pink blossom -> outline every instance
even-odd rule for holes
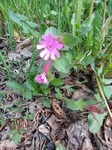
[[[60,44],[57,39],[50,34],[46,35],[42,35],[42,40],[40,40],[38,45],[36,46],[37,50],[43,49],[44,50],[40,53],[40,57],[43,58],[45,59],[43,60],[47,60],[50,59],[55,60],[55,57],[60,58],[60,54],[58,50],[62,49],[63,48],[63,44],[62,43]]]
[[[47,63],[45,64],[43,69],[42,74],[38,75],[35,77],[36,81],[40,84],[48,84],[48,79],[47,81],[46,75],[50,68],[50,63],[49,62],[45,62]]]
[[[38,75],[35,77],[36,81],[40,84],[48,84],[48,81],[46,77],[46,74],[43,72],[42,74]]]

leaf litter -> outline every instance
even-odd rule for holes
[[[105,149],[112,150],[112,123],[109,117],[106,118],[103,126],[98,133],[92,134],[88,131],[87,118],[87,113],[88,115],[87,109],[81,112],[79,111],[75,112],[68,108],[62,99],[62,101],[57,100],[53,92],[53,98],[50,96],[52,103],[50,108],[43,106],[42,101],[43,100],[42,96],[33,98],[31,101],[28,101],[21,105],[21,95],[12,91],[7,93],[6,91],[6,98],[1,99],[4,101],[0,105],[4,107],[4,113],[2,108],[0,109],[0,113],[2,113],[3,117],[6,122],[0,126],[0,150],[26,150],[24,149],[31,150],[55,150],[57,145],[62,148],[68,150],[87,150],[85,149],[94,150],[107,150]],[[76,88],[75,92],[69,92],[66,90],[62,90],[62,94],[69,98],[71,97],[74,101],[81,98],[85,100],[94,98],[94,92],[86,85],[74,82],[75,80],[72,79],[72,76],[69,76],[69,81],[67,76],[64,80],[64,84],[73,85],[71,86]],[[26,62],[28,60],[31,58],[31,41],[32,37],[20,43],[16,47],[16,52],[9,52],[8,57],[9,61],[13,61],[12,60],[21,62],[21,57],[24,56]],[[12,140],[12,136],[10,132],[14,127],[13,121],[15,116],[17,120],[17,126],[18,130],[25,129],[26,133],[20,134],[21,139],[21,143],[15,144]],[[20,111],[19,114],[16,110],[18,105],[23,107],[24,111],[29,110],[29,113],[33,113],[34,117],[32,120],[23,118],[23,115]],[[4,82],[9,79],[3,78],[3,74],[1,74],[0,85],[2,90],[6,90]],[[0,47],[3,49],[7,47],[7,43],[5,39],[0,38]],[[13,109],[12,113],[9,112],[8,109],[9,108]],[[83,77],[85,75],[82,73]],[[85,77],[86,79],[86,74]]]

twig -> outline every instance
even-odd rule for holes
[[[102,89],[101,86],[100,82],[97,75],[95,74],[96,79],[99,90],[103,100],[106,106],[108,112],[111,119],[112,121],[112,115],[111,111],[109,107],[106,99]]]

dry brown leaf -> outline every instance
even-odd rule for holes
[[[14,35],[16,42],[20,42],[21,40],[20,41],[21,38],[19,34],[14,30]]]
[[[52,106],[52,107],[57,118],[58,117],[60,119],[67,119],[67,117],[65,113],[59,105],[60,104],[56,104],[58,103],[54,100],[53,99]]]

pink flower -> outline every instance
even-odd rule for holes
[[[46,77],[46,74],[43,72],[42,74],[38,75],[35,77],[36,81],[40,84],[48,84],[48,81]]]
[[[45,59],[43,60],[47,60],[50,59],[55,60],[55,56],[56,57],[60,58],[60,54],[58,50],[62,49],[63,48],[63,44],[62,43],[60,44],[57,39],[50,34],[46,35],[42,35],[42,40],[40,40],[39,44],[36,46],[37,50],[43,49],[44,50],[40,53],[40,57],[43,58]]]
[[[38,75],[35,77],[36,81],[40,84],[48,84],[48,79],[47,81],[46,75],[49,70],[50,66],[50,63],[48,61],[44,66],[42,73],[43,74]]]

